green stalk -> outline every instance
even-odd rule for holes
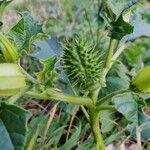
[[[111,56],[111,58],[108,64],[107,64],[107,67],[105,68],[105,76],[108,72],[112,66],[114,62],[117,60],[118,57],[118,58],[127,46],[127,44],[124,44],[121,47],[117,49],[117,48],[119,44],[119,41],[117,41],[116,46],[114,45],[114,49],[117,49],[117,51],[114,54],[113,56]],[[112,54],[111,50],[112,48],[110,49],[110,53],[111,53],[110,55]],[[113,47],[113,46],[112,46]]]
[[[99,88],[96,90],[91,92],[90,95],[91,100],[92,98],[93,104],[96,104],[98,95],[100,90],[100,88]]]
[[[69,95],[55,90],[56,89],[47,89],[46,91],[42,93],[38,93],[29,91],[30,92],[25,93],[25,96],[38,99],[44,99],[51,100],[60,101],[67,102],[73,104],[86,106],[90,108],[93,107],[93,104],[91,100],[92,99],[80,97],[74,96]]]
[[[100,105],[96,107],[96,111],[109,110],[115,110],[115,106],[113,105]]]
[[[113,53],[115,49],[118,44],[118,41],[114,39],[110,39],[109,48],[108,47],[108,52],[105,64],[105,68],[110,68],[110,66],[112,59]]]
[[[92,104],[91,99],[87,98],[80,97],[76,96],[71,96],[67,94],[62,93],[52,89],[48,89],[50,90],[47,90],[47,95],[48,93],[49,98],[54,99],[63,100],[61,101],[68,102],[74,104],[87,106],[88,107],[92,107]]]
[[[112,97],[114,97],[116,95],[125,93],[131,91],[127,89],[123,89],[125,90],[120,90],[113,92],[106,96],[98,100],[97,105],[96,103],[97,107],[98,107],[102,105],[103,103],[111,101]]]
[[[12,104],[14,104],[17,100],[21,98],[29,88],[29,86],[26,86],[26,87],[20,90],[20,92],[19,92],[15,95],[11,97],[7,100],[7,103]]]
[[[94,107],[89,108],[89,114],[90,124],[94,137],[96,144],[96,146],[97,150],[105,150],[105,146],[104,143],[100,130],[100,125],[99,112],[101,111],[97,110],[96,109],[96,104],[98,96],[98,94],[100,90],[100,88],[96,90],[91,93],[90,97],[92,100]]]
[[[27,74],[26,70],[23,70],[25,69],[21,67],[20,64],[18,64],[20,69],[25,76],[26,74],[27,80],[28,80],[35,84],[39,84],[38,80],[37,80],[28,73]]]
[[[115,61],[120,55],[128,45],[129,44],[122,44],[120,48],[118,48],[118,49],[115,53],[112,58],[113,61]]]
[[[80,106],[80,107],[88,122],[89,122],[89,115],[83,105]]]
[[[107,13],[109,18],[110,18],[112,22],[114,22],[116,17],[115,15],[112,11],[109,5],[108,4],[108,0],[102,0],[102,3],[104,8]]]
[[[105,147],[104,142],[102,136],[100,132],[99,117],[99,112],[92,109],[89,110],[90,119],[90,123],[94,137],[95,141],[97,146],[96,145],[97,150],[105,150]]]
[[[142,150],[141,137],[141,130],[139,126],[137,124],[136,126],[136,130],[137,144],[137,150]]]

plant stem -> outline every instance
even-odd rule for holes
[[[98,90],[93,91],[90,93],[90,97],[92,100],[94,104],[96,104],[98,95],[100,90],[100,88],[96,89]]]
[[[47,90],[47,95],[48,93],[49,98],[54,99],[60,100],[66,102],[73,103],[71,104],[83,105],[89,107],[91,107],[93,105],[91,99],[87,98],[80,97],[76,96],[72,96],[67,94],[62,93],[52,89],[48,89],[50,90]]]
[[[50,125],[51,125],[52,121],[54,118],[54,116],[57,110],[57,105],[59,104],[55,104],[53,108],[49,111],[48,116],[48,120],[45,127],[44,134],[42,138],[42,140],[40,146],[40,150],[43,150],[44,148],[44,143],[46,139]]]
[[[39,82],[37,80],[24,70],[24,68],[22,68],[19,64],[20,70],[21,70],[23,74],[25,74],[28,80],[35,84],[39,84]]]
[[[115,106],[113,105],[100,105],[96,107],[96,111],[109,110],[115,110]]]
[[[26,96],[33,98],[42,99],[53,100],[66,102],[78,105],[82,105],[86,106],[90,108],[93,107],[93,104],[91,99],[89,98],[85,98],[81,97],[73,96],[59,92],[54,89],[48,89],[44,92],[42,93],[30,92],[32,91],[25,93],[25,97]]]
[[[104,77],[105,77],[112,66],[113,64],[124,50],[127,46],[127,44],[123,44],[119,49],[118,48],[114,55],[112,55],[113,53],[112,54],[113,49],[116,49],[118,47],[119,43],[119,41],[115,40],[112,45],[112,38],[110,41],[109,49],[106,61],[105,66],[104,73]],[[110,55],[109,53],[110,51]]]
[[[25,92],[29,89],[29,86],[27,86],[21,90],[20,91],[20,92],[15,95],[11,97],[7,100],[7,103],[12,104],[14,104],[17,100],[23,96]]]
[[[80,106],[80,107],[86,118],[89,123],[89,115],[83,105]]]
[[[117,42],[118,44],[118,41],[114,39],[110,39],[109,48],[108,47],[108,52],[105,64],[105,68],[110,68],[110,65],[112,60],[113,52],[116,47],[117,44],[118,46]]]
[[[104,97],[99,100],[98,99],[97,106],[99,106],[104,103],[110,101],[111,101],[112,97],[116,95],[125,93],[131,91],[127,89],[124,90],[122,90],[116,91],[112,93],[111,93],[108,95]]]
[[[90,118],[90,123],[94,137],[97,147],[97,150],[105,150],[105,147],[104,142],[102,136],[100,132],[99,117],[99,112],[92,109],[93,110],[89,110]]]
[[[84,107],[85,106],[81,105],[80,108],[85,116],[88,122],[89,122],[89,115],[87,111]],[[73,87],[71,86],[73,92],[75,96],[79,96],[78,95]],[[84,93],[83,97],[87,97],[87,96],[89,92],[88,93]]]
[[[137,150],[142,150],[141,139],[141,130],[139,126],[137,124],[136,128],[136,132],[137,142]]]
[[[120,55],[128,45],[126,44],[128,43],[124,44],[119,48],[118,49],[115,53],[112,58],[112,61],[115,61]]]
[[[89,108],[89,115],[90,123],[94,137],[96,144],[97,150],[105,150],[105,147],[104,142],[102,136],[100,132],[100,125],[99,112],[101,111],[96,110],[96,104],[98,96],[98,94],[100,90],[100,88],[92,92],[90,96],[93,102],[94,107]]]

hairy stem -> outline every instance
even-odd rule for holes
[[[93,107],[93,104],[90,98],[85,98],[81,97],[73,96],[66,94],[63,93],[55,90],[56,89],[47,89],[45,92],[41,93],[31,92],[31,91],[26,93],[25,96],[32,97],[30,98],[45,99],[50,100],[61,101],[70,103],[78,105],[82,105],[86,106],[90,108],[91,107]]]
[[[89,115],[83,105],[80,106],[80,107],[86,118],[89,123]]]
[[[92,98],[93,104],[96,104],[98,95],[100,90],[100,88],[99,88],[96,90],[91,92],[90,95],[91,100]]]
[[[44,129],[44,134],[42,138],[42,140],[40,146],[40,150],[43,150],[44,148],[44,143],[46,139],[48,132],[50,126],[54,118],[54,116],[57,110],[57,105],[59,104],[55,104],[53,108],[49,111],[48,116],[48,120],[46,124],[45,131]]]
[[[93,102],[94,106],[95,107],[89,108],[89,115],[91,128],[94,136],[95,141],[97,146],[97,150],[105,150],[105,146],[104,143],[100,130],[100,125],[99,112],[101,111],[97,110],[96,109],[96,104],[98,96],[98,94],[100,90],[100,88],[92,92],[90,96]]]
[[[17,100],[21,98],[29,88],[29,86],[26,86],[26,87],[20,90],[20,92],[19,92],[15,95],[9,98],[7,101],[9,104],[14,104]]]
[[[115,61],[120,55],[128,45],[127,44],[123,44],[122,46],[121,44],[121,48],[120,46],[117,51],[115,53],[112,58],[112,61]]]
[[[96,111],[109,110],[115,110],[115,106],[113,105],[100,105],[96,107]]]
[[[104,142],[102,136],[100,132],[99,117],[99,112],[92,109],[92,111],[90,108],[89,112],[90,118],[90,123],[94,137],[97,147],[97,150],[105,150],[105,147]]]
[[[37,80],[24,70],[25,69],[21,67],[19,63],[19,65],[20,69],[25,76],[26,74],[27,80],[28,80],[32,82],[32,83],[39,84],[39,82]]]
[[[105,68],[110,68],[110,65],[112,61],[112,58],[114,50],[118,44],[118,41],[114,39],[110,39],[110,41],[108,51],[107,57],[105,63]]]
[[[52,89],[48,89],[50,90],[47,90],[47,95],[48,93],[49,98],[54,99],[60,100],[66,102],[73,103],[71,104],[83,105],[89,107],[93,106],[92,105],[91,99],[87,98],[79,97],[75,96],[71,96],[67,94],[62,93]]]
[[[123,89],[125,90],[119,90],[109,94],[109,95],[106,96],[98,100],[97,105],[97,106],[101,106],[102,104],[106,102],[111,101],[112,97],[116,95],[125,93],[131,91],[127,89]]]

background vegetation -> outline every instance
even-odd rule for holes
[[[105,13],[102,9],[100,0],[19,0],[15,0],[6,7],[1,20],[3,23],[1,30],[14,40],[22,56],[21,63],[24,69],[34,77],[35,73],[42,71],[43,67],[50,64],[46,60],[51,56],[58,56],[62,55],[62,47],[60,43],[71,40],[76,34],[86,36],[94,41],[102,51],[106,52],[109,44],[109,37],[107,36],[111,27]],[[9,114],[14,115],[14,118],[5,123],[9,128],[9,124],[11,121],[12,130],[15,130],[15,125],[20,124],[20,133],[25,135],[26,125],[28,125],[28,131],[26,144],[24,145],[27,150],[35,149],[39,150],[48,150],[52,149],[69,150],[73,149],[80,150],[95,150],[94,140],[88,123],[79,106],[75,106],[70,104],[52,102],[45,99],[37,100],[24,97],[18,99],[15,103],[29,111],[21,110],[16,110],[16,114],[11,114],[11,112],[7,110],[9,106],[2,105],[0,117],[3,121]],[[100,98],[118,90],[129,88],[130,84],[129,79],[133,78],[138,70],[144,66],[150,66],[150,10],[150,1],[143,0],[138,2],[135,8],[130,10],[130,18],[132,15],[132,23],[134,27],[133,33],[126,36],[122,39],[123,42],[128,44],[120,58],[114,65],[107,77],[107,88],[104,88],[99,95]],[[101,121],[101,129],[105,140],[105,144],[113,150],[113,147],[120,148],[131,148],[135,149],[136,142],[135,131],[132,118],[131,117],[132,112],[126,113],[125,111],[120,113],[111,110],[109,111],[102,111],[100,115]],[[149,106],[150,94],[140,94],[140,98],[135,102],[131,101],[130,103],[124,104],[124,109],[134,108],[134,113],[141,114],[141,112],[146,116],[138,115],[138,119],[141,129],[141,137],[143,146],[146,150],[150,150],[149,138],[150,140],[150,118],[149,120],[150,111]],[[48,83],[44,83],[47,87],[55,84],[56,88],[61,88],[65,92],[72,95],[75,94],[65,74],[61,71],[59,61],[58,61],[55,66],[52,59],[51,61],[48,74],[51,77]],[[124,7],[133,3],[128,0],[109,0],[109,4],[116,16],[121,13]],[[5,148],[0,145],[0,149],[4,150],[8,150],[9,142]],[[21,114],[22,122],[19,121],[17,117],[17,113]],[[127,29],[121,33],[116,33],[115,36],[122,34],[126,35]],[[2,101],[8,99],[4,97],[5,98],[0,98]],[[49,35],[48,40],[44,33]],[[3,62],[2,56],[0,53],[1,62]],[[6,138],[1,136],[0,141]],[[9,102],[12,103],[13,99],[9,99]],[[59,78],[56,85],[56,79]],[[9,129],[8,134],[11,133]]]

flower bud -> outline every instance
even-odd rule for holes
[[[17,64],[9,63],[4,63],[0,64],[0,96],[9,96],[13,95],[17,93],[23,88],[24,88],[26,84],[25,80],[25,76],[23,75],[19,69],[19,66]]]

